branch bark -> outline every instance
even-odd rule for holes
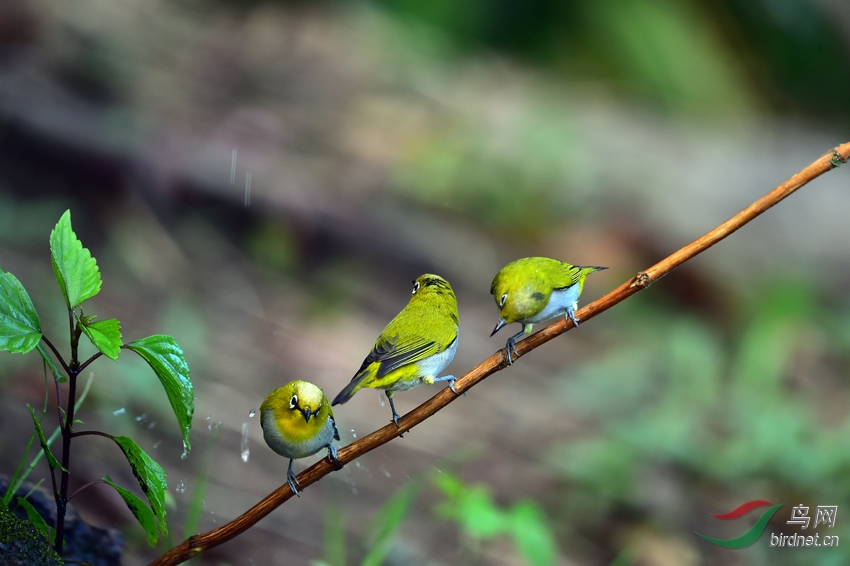
[[[845,143],[828,152],[764,196],[722,224],[624,283],[603,297],[579,310],[576,316],[582,321],[587,321],[650,285],[680,265],[722,240],[812,180],[850,160],[850,143]],[[168,566],[178,564],[231,539],[245,531],[293,496],[288,484],[284,483],[250,509],[230,522],[211,531],[190,537],[151,563],[150,566]],[[399,419],[399,428],[392,423],[340,449],[337,455],[342,466],[375,449],[426,420],[459,397],[446,387],[429,400]],[[502,348],[454,382],[458,394],[465,392],[492,374],[509,366]],[[562,319],[516,343],[517,352],[520,357],[572,328],[573,322]],[[303,489],[335,470],[334,465],[326,457],[300,474],[298,480]]]

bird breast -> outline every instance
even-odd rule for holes
[[[312,429],[307,422],[303,422],[303,433],[286,429],[282,432],[277,425],[273,411],[269,410],[263,413],[262,418],[263,435],[266,442],[276,453],[288,458],[302,458],[314,454],[332,442],[335,432],[332,420],[329,416],[317,433],[311,434]]]

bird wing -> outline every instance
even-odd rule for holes
[[[576,284],[581,277],[582,269],[581,267],[562,263],[556,275],[553,287],[555,289],[564,289]]]
[[[361,367],[361,371],[376,361],[380,363],[376,377],[382,377],[395,369],[405,365],[417,362],[437,353],[442,350],[437,342],[425,339],[419,336],[409,336],[402,338],[398,336],[394,336],[389,339],[379,338],[369,355],[365,359]]]

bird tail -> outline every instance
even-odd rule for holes
[[[370,365],[360,370],[338,395],[334,399],[331,404],[333,406],[346,403],[362,386],[362,382],[371,374],[374,373]]]
[[[587,275],[594,272],[608,269],[608,267],[594,266],[581,266],[580,268],[582,272],[582,274],[586,276]]]

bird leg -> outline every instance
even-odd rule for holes
[[[570,306],[567,310],[565,314],[565,318],[566,318],[573,321],[575,327],[578,327],[579,323],[579,322],[575,316],[575,307]]]
[[[434,382],[443,381],[448,381],[450,389],[457,395],[459,395],[454,385],[456,381],[455,377],[451,375],[440,377],[434,379]],[[463,394],[466,395],[465,391]]]
[[[512,336],[507,340],[506,345],[506,354],[509,365],[512,365],[513,361],[511,357],[511,349],[513,349],[515,356],[520,357],[516,348],[516,339],[520,337],[525,334],[524,328],[523,330]]]
[[[300,497],[300,493],[296,487],[296,485],[301,486],[297,479],[296,475],[294,474],[292,469],[293,459],[290,459],[287,474],[287,481],[292,491],[295,495]]]
[[[400,415],[396,412],[391,392],[386,390],[385,393],[389,401],[389,402],[393,416],[392,420],[396,425],[396,426],[400,428],[398,420],[399,422]]]
[[[339,460],[337,448],[331,443],[327,444],[328,453],[328,457],[329,461],[333,464],[336,470],[341,470],[343,466],[342,465]]]

